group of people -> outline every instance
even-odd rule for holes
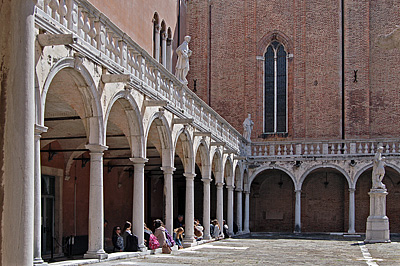
[[[113,228],[112,237],[112,241],[114,249],[114,251],[137,251],[139,250],[138,241],[138,237],[134,234],[132,232],[132,224],[128,221],[126,221],[124,226],[122,230],[120,226],[116,226]]]
[[[153,221],[154,234],[144,223],[144,238],[145,244],[148,249],[153,250],[161,247],[163,253],[171,254],[172,246],[177,245],[179,250],[183,248],[183,240],[185,229],[185,224],[183,219],[183,215],[178,215],[177,219],[175,220],[173,233],[172,237],[166,228],[163,222],[159,219]],[[127,220],[122,230],[120,226],[114,226],[112,234],[113,252],[120,252],[125,251],[129,252],[134,251],[139,251],[140,249],[138,245],[138,239],[136,235],[132,233],[132,224]],[[225,220],[224,221],[222,229],[217,219],[213,219],[210,224],[210,233],[212,238],[221,239],[225,237],[229,237],[228,230]],[[197,241],[203,240],[203,234],[204,228],[198,219],[194,219],[194,236]]]

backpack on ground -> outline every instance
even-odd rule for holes
[[[138,237],[135,235],[131,235],[129,234],[126,238],[126,242],[124,251],[131,252],[135,252],[139,250],[138,241]]]
[[[159,242],[157,238],[154,234],[150,234],[148,246],[150,250],[154,250],[160,247],[160,246]]]

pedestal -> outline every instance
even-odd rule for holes
[[[365,243],[390,243],[389,219],[386,215],[386,197],[388,193],[386,189],[372,189],[368,194],[370,195],[370,215],[367,219],[366,230],[366,236]]]

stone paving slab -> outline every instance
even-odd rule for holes
[[[322,234],[305,234],[301,235],[287,234],[271,234],[259,233],[232,239],[227,239],[172,252],[172,254],[161,254],[140,256],[136,258],[124,259],[116,261],[110,261],[92,264],[98,266],[135,265],[152,265],[156,266],[167,265],[202,265],[206,266],[215,265],[223,266],[228,265],[286,265],[295,266],[300,265],[359,266],[373,266],[400,265],[400,243],[395,240],[391,243],[385,244],[369,244],[365,245],[363,242],[364,236],[350,236]]]

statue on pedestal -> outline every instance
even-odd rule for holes
[[[244,120],[243,125],[244,129],[243,136],[248,142],[251,142],[251,132],[253,128],[254,123],[251,119],[251,114],[248,114],[248,117]]]
[[[386,187],[382,182],[383,179],[385,174],[385,161],[384,163],[385,157],[382,157],[383,147],[379,146],[375,155],[373,163],[372,180],[372,189],[386,189]]]
[[[192,52],[189,48],[188,43],[190,42],[191,38],[190,36],[185,36],[184,41],[176,50],[177,56],[178,54],[178,59],[177,61],[175,75],[179,81],[180,80],[183,84],[187,85],[188,83],[186,77],[188,73],[189,69],[189,57],[191,56]]]

